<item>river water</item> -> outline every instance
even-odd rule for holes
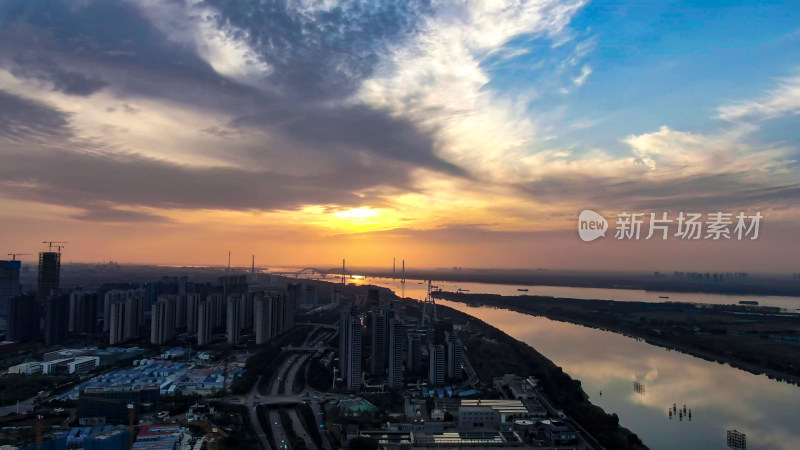
[[[748,449],[800,449],[800,387],[772,380],[766,377],[668,350],[617,334],[490,307],[471,307],[461,303],[437,300],[437,302],[476,317],[527,343],[561,367],[573,378],[580,380],[591,401],[610,413],[617,413],[621,424],[636,433],[651,449],[726,449],[726,431],[735,429],[746,434]],[[573,298],[657,301],[660,295],[669,295],[671,301],[688,301],[708,303],[735,303],[741,300],[757,300],[760,304],[796,309],[800,304],[800,299],[783,297],[730,296],[709,294],[680,294],[622,290],[535,286],[527,286],[530,295],[550,295]],[[385,279],[355,279],[357,283],[385,286],[406,297],[423,299],[428,285],[409,279],[405,284]],[[517,295],[519,286],[437,282],[438,287],[450,291],[466,289],[473,293]],[[693,417],[678,417],[677,411],[670,419],[668,412],[674,405],[682,412],[684,404]]]

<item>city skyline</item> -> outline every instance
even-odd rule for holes
[[[229,250],[236,266],[249,266],[252,253],[260,265],[335,264],[344,257],[355,266],[387,266],[394,256],[414,267],[494,267],[789,272],[800,263],[797,165],[800,93],[800,10],[790,3],[733,2],[720,5],[589,1],[403,3],[311,2],[137,2],[4,2],[0,10],[0,219],[3,223],[0,246],[8,252],[38,253],[47,238],[68,241],[63,261],[222,265]],[[762,231],[757,241],[579,241],[576,231],[577,215],[586,208],[611,216],[624,212],[762,213]]]

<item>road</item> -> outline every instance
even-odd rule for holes
[[[294,433],[298,436],[302,438],[305,442],[306,447],[310,450],[318,450],[318,448],[313,441],[307,431],[303,425],[296,408],[293,408],[288,411],[290,417],[292,421],[292,425]]]
[[[272,430],[275,443],[278,449],[286,449],[291,448],[289,440],[282,425],[278,409],[271,409],[269,412],[269,423]]]
[[[0,417],[9,414],[14,413],[14,414],[18,413],[23,414],[33,409],[34,402],[38,396],[34,396],[26,400],[15,403],[11,405],[0,407]]]
[[[298,372],[305,362],[314,356],[310,353],[297,353],[289,356],[279,367],[267,390],[268,394],[260,394],[258,390],[259,380],[245,396],[234,396],[228,398],[228,402],[245,405],[248,409],[252,426],[258,436],[259,442],[262,448],[271,450],[276,447],[282,449],[291,447],[290,441],[281,421],[279,412],[281,407],[286,408],[292,423],[292,430],[294,434],[302,438],[309,449],[318,450],[296,408],[298,404],[306,402],[310,403],[316,419],[316,426],[320,426],[322,415],[319,400],[337,400],[345,396],[329,393],[320,393],[312,390],[305,385],[301,396],[293,393],[294,383]],[[311,324],[316,325],[303,344],[298,347],[285,347],[286,351],[321,352],[325,349],[324,345],[309,346],[309,339],[320,327],[327,328],[337,328],[320,324]],[[258,417],[257,410],[258,405],[272,406],[268,413],[268,419],[274,442],[270,443]],[[322,433],[324,450],[332,449],[326,433]],[[328,340],[331,336],[327,333],[313,340],[319,342]],[[281,390],[281,381],[284,381],[284,388]]]

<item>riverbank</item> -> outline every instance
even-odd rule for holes
[[[638,450],[647,448],[633,432],[619,425],[619,419],[616,414],[608,414],[601,408],[588,401],[588,397],[581,387],[580,381],[573,379],[549,359],[527,344],[517,340],[495,327],[477,318],[445,306],[437,306],[438,317],[456,324],[468,324],[460,334],[465,344],[465,351],[481,381],[491,386],[492,379],[510,373],[538,378],[540,387],[554,407],[562,410],[592,437],[607,449]],[[404,303],[405,308],[419,308],[420,303],[415,300],[395,298]]]
[[[800,334],[800,321],[797,317],[771,313],[769,309],[707,305],[703,307],[679,303],[652,303],[570,299],[547,297],[519,296],[514,297],[484,294],[437,292],[436,297],[476,306],[490,306],[608,331],[643,340],[650,344],[685,353],[705,360],[723,363],[754,374],[764,374],[774,379],[800,385],[800,356],[797,351]]]
[[[510,269],[480,269],[458,268],[453,270],[441,269],[406,269],[403,276],[407,279],[483,283],[528,286],[552,286],[635,290],[682,293],[698,293],[736,295],[778,296],[800,297],[800,282],[797,278],[776,275],[772,276],[740,274],[702,274],[696,273],[679,275],[658,273],[577,272],[572,271]],[[399,270],[394,272],[389,271],[361,270],[357,274],[380,278],[400,278]]]

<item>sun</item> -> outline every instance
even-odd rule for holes
[[[378,215],[378,211],[368,208],[354,208],[332,214],[338,218],[345,219],[366,219],[374,217]]]

